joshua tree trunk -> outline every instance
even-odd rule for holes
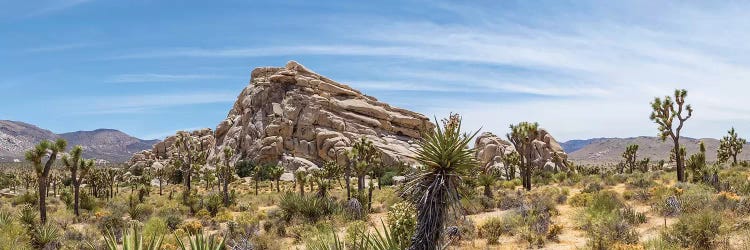
[[[683,158],[680,150],[679,137],[675,137],[673,138],[674,142],[674,147],[675,159],[677,167],[677,172],[678,182],[685,182]]]
[[[162,180],[163,179],[159,178],[159,196],[162,196],[163,192]]]
[[[275,180],[276,184],[276,188],[278,193],[280,193],[280,184],[279,186],[280,182],[280,179],[278,178]]]
[[[347,200],[350,200],[351,198],[351,190],[350,185],[351,171],[350,166],[348,166],[345,171],[345,180],[347,196]]]
[[[261,180],[257,179],[255,181],[255,193],[256,197],[258,195],[259,183],[259,181]]]
[[[493,196],[491,188],[491,184],[490,183],[486,183],[484,187],[484,195],[489,198],[492,198]]]
[[[74,212],[77,218],[78,217],[80,216],[79,208],[80,186],[78,185],[74,185]]]
[[[45,176],[41,176],[38,178],[39,183],[38,188],[39,204],[40,219],[42,224],[46,223],[47,219],[46,199],[46,195],[44,195],[47,191],[47,177]]]
[[[223,189],[223,201],[226,207],[227,206],[228,208],[229,204],[229,201],[228,186],[228,182],[226,179],[228,178],[223,178],[224,180],[222,181]]]

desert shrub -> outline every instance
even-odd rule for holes
[[[629,177],[627,183],[631,186],[639,188],[649,188],[655,184],[654,182],[649,175],[641,173],[638,173],[631,175],[630,179]]]
[[[30,192],[26,192],[18,196],[13,199],[12,203],[14,206],[25,205],[34,206],[36,205],[38,201],[36,193]]]
[[[203,227],[202,223],[200,221],[196,220],[192,220],[190,221],[186,221],[181,224],[180,223],[179,229],[180,229],[192,235],[196,234],[202,231]]]
[[[73,209],[74,205],[74,197],[70,190],[68,189],[63,188],[60,192],[60,200],[63,201],[68,209]]]
[[[398,173],[394,172],[385,172],[379,179],[379,184],[383,186],[390,186],[394,185],[393,177],[398,176]]]
[[[520,179],[516,178],[516,179],[500,181],[499,186],[505,189],[510,189],[512,190],[521,185],[522,181]]]
[[[667,231],[662,235],[667,241],[678,244],[683,248],[692,247],[699,249],[710,249],[722,243],[717,240],[717,236],[721,233],[724,219],[722,214],[712,209],[705,209],[695,213],[687,213],[680,216],[678,221]]]
[[[588,238],[588,245],[594,249],[608,249],[613,245],[617,243],[628,244],[633,244],[638,242],[638,234],[632,227],[632,226],[624,216],[622,211],[625,207],[624,203],[620,200],[617,194],[611,191],[601,191],[593,194],[588,205],[577,218],[578,223],[580,228],[585,231]]]
[[[629,207],[626,206],[620,210],[620,213],[621,217],[625,219],[629,224],[634,225],[645,223],[647,219],[645,214],[640,212],[635,211],[633,208]]]
[[[208,195],[207,195],[204,201],[204,205],[206,209],[210,213],[211,217],[215,217],[219,210],[219,209],[223,204],[223,197],[221,194],[217,193],[212,193]]]
[[[680,202],[681,208],[683,213],[692,213],[701,210],[705,207],[711,204],[714,200],[714,193],[712,188],[702,185],[698,185],[682,183],[682,188],[678,187],[678,191],[680,189],[684,190],[681,195],[678,195],[678,199]]]
[[[501,190],[495,198],[496,200],[496,204],[498,208],[504,210],[518,207],[522,204],[523,200],[523,196],[522,191],[518,190],[519,191],[513,190]]]
[[[334,214],[339,208],[335,201],[328,198],[320,198],[312,196],[302,196],[295,193],[286,193],[280,200],[279,207],[284,213],[287,222],[291,220],[294,216],[298,216],[307,219],[308,221],[315,222],[324,217]]]
[[[96,199],[87,193],[83,192],[79,195],[80,201],[79,199],[80,204],[79,205],[80,209],[84,209],[90,211],[94,211],[98,206]]]
[[[234,216],[232,214],[228,209],[222,208],[223,209],[219,209],[219,211],[214,218],[216,222],[221,223],[227,222],[233,220],[234,218]]]
[[[200,210],[194,215],[198,218],[202,220],[206,220],[206,221],[210,219],[211,217],[211,216],[210,212],[206,209],[205,208]]]
[[[490,218],[483,223],[478,229],[478,236],[481,238],[486,239],[488,244],[497,244],[499,237],[505,234],[513,235],[513,231],[523,223],[523,219],[519,214],[515,213],[511,213],[503,217],[494,217]]]
[[[739,203],[741,199],[741,197],[734,193],[725,191],[722,191],[717,194],[714,200],[716,201],[713,204],[714,209],[721,210],[729,209],[730,210],[735,210]]]
[[[588,206],[589,202],[590,204],[593,197],[594,196],[590,193],[579,193],[572,196],[568,199],[568,204],[574,207],[584,207]]]
[[[234,221],[237,225],[237,232],[245,236],[250,236],[259,230],[260,226],[260,220],[264,219],[262,214],[258,214],[254,215],[249,213],[242,213],[236,217]]]
[[[470,197],[462,197],[460,201],[461,205],[461,206],[464,210],[466,214],[471,215],[481,213],[485,211],[487,211],[486,210],[482,204],[481,197],[479,196],[472,196]]]
[[[392,235],[396,236],[396,239],[403,248],[408,248],[411,239],[416,228],[416,216],[417,212],[414,206],[407,202],[400,202],[391,206],[387,213],[387,219]]]
[[[122,231],[125,226],[125,222],[122,218],[122,214],[118,213],[112,214],[105,214],[98,220],[97,227],[101,232],[105,232],[110,231],[117,235],[121,235]]]
[[[128,212],[131,218],[135,220],[144,221],[149,218],[151,214],[152,214],[154,209],[152,205],[148,204],[138,204],[134,206],[131,206],[128,210]]]
[[[143,225],[143,234],[144,238],[158,237],[169,233],[170,229],[164,219],[160,217],[152,217]]]
[[[677,250],[682,249],[679,245],[665,240],[664,239],[663,237],[656,237],[643,243],[643,247],[648,250]]]
[[[179,226],[182,221],[182,219],[179,215],[175,214],[171,214],[166,217],[165,222],[168,228],[172,231],[176,230]]]
[[[595,193],[603,189],[600,183],[596,182],[592,182],[594,183],[589,183],[585,185],[584,189],[581,190],[582,193]]]
[[[260,235],[256,235],[251,238],[252,248],[238,248],[241,249],[259,249],[276,250],[283,249],[279,240],[269,234],[258,234]],[[235,249],[239,249],[237,248],[232,248]]]

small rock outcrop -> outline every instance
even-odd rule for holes
[[[177,139],[177,134],[178,134],[184,131],[178,131],[175,135],[169,136],[163,140],[153,145],[151,150],[145,150],[135,153],[127,163],[128,166],[147,167],[156,162],[162,161],[165,162],[173,155],[175,149],[174,144]],[[214,132],[208,128],[187,132],[192,137],[200,141],[207,154],[213,150],[215,143],[214,136]]]
[[[497,136],[489,132],[484,132],[475,139],[475,147],[476,151],[475,156],[481,167],[501,169],[504,168],[503,159],[506,156],[517,151],[512,143]],[[567,157],[568,157],[558,142],[544,129],[539,129],[539,137],[534,140],[536,152],[534,161],[538,169],[568,171]]]

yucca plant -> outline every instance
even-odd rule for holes
[[[456,219],[464,213],[460,205],[459,189],[462,182],[462,175],[466,175],[470,170],[476,168],[477,163],[474,157],[474,150],[469,148],[469,144],[479,131],[472,134],[461,133],[461,117],[456,114],[451,114],[449,118],[443,120],[441,124],[437,124],[434,130],[426,133],[418,143],[419,149],[415,151],[416,159],[422,166],[417,172],[409,176],[407,181],[400,191],[401,196],[413,203],[419,211],[417,217],[417,228],[410,249],[437,249],[441,244],[440,242],[446,220],[452,218]]]
[[[149,243],[144,246],[143,236],[141,232],[139,231],[137,226],[131,226],[131,228],[124,233],[122,243],[122,250],[156,250],[161,249],[162,242],[163,240],[163,236],[159,236],[153,235]],[[109,250],[117,250],[118,248],[117,239],[114,234],[114,232],[110,230],[105,235],[105,241],[107,246]]]
[[[60,240],[62,237],[58,228],[53,225],[48,223],[45,223],[38,226],[33,230],[31,235],[33,245],[39,249],[56,249],[60,243]]]
[[[225,240],[222,238],[219,242],[213,235],[208,237],[204,236],[202,231],[200,231],[194,235],[189,237],[189,244],[187,247],[184,243],[177,235],[174,235],[180,249],[185,250],[225,250]]]
[[[381,223],[383,227],[382,232],[375,227],[375,234],[372,234],[367,238],[370,249],[377,250],[397,250],[402,249],[401,245],[402,245],[397,236],[393,232],[393,231],[388,228],[382,220]]]

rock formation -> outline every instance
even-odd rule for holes
[[[174,144],[177,138],[177,134],[184,132],[179,130],[175,135],[169,136],[163,140],[153,145],[151,150],[144,150],[134,154],[127,163],[130,166],[146,167],[156,162],[168,160],[172,155],[175,149]],[[213,131],[207,127],[203,129],[187,132],[191,136],[201,141],[202,145],[206,152],[212,152],[215,144],[214,135]]]
[[[393,164],[409,161],[413,140],[420,137],[421,133],[433,126],[427,117],[420,114],[388,105],[349,87],[331,80],[314,72],[291,60],[284,68],[267,67],[259,68],[252,71],[250,84],[242,92],[225,120],[216,127],[216,148],[230,147],[236,150],[235,160],[240,158],[251,159],[256,162],[280,162],[289,169],[319,165],[326,161],[336,161],[342,164],[346,163],[345,153],[354,141],[362,137],[369,139],[381,151],[384,164]],[[218,154],[222,150],[214,150]],[[212,158],[218,155],[212,154]]]
[[[285,67],[263,67],[252,70],[250,83],[241,93],[226,118],[218,124],[214,133],[202,130],[196,135],[212,143],[208,163],[224,154],[221,148],[228,147],[236,150],[232,160],[248,159],[258,163],[278,163],[291,171],[301,167],[307,168],[321,165],[326,161],[336,161],[340,164],[347,164],[346,154],[353,142],[362,137],[369,139],[380,151],[383,164],[396,164],[400,162],[410,162],[415,139],[420,138],[422,131],[431,130],[434,126],[427,117],[414,112],[390,106],[345,85],[331,80],[314,72],[291,60]],[[168,156],[175,138],[170,137],[154,146],[152,150],[136,154],[129,163],[133,164]]]
[[[484,132],[475,139],[476,157],[481,167],[502,169],[504,167],[502,159],[507,155],[517,151],[515,147],[509,142],[489,132]],[[549,170],[562,170],[564,171],[568,169],[567,159],[567,155],[557,141],[544,129],[539,129],[539,136],[534,142],[536,150],[536,158],[534,161],[538,169],[542,168]]]

